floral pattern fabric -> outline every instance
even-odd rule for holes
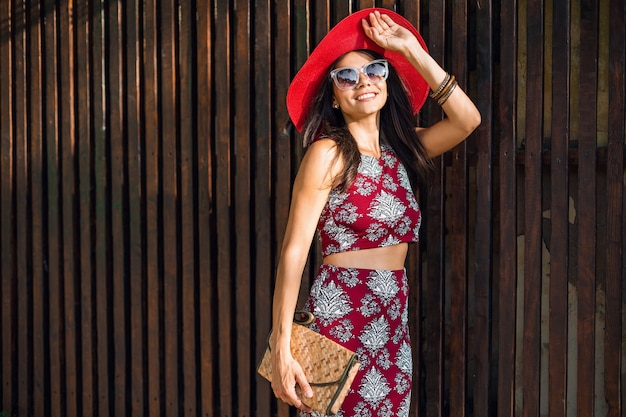
[[[389,246],[405,242],[417,242],[421,220],[421,212],[411,187],[406,170],[390,147],[382,145],[380,159],[366,155],[362,155],[355,180],[345,192],[335,189],[331,190],[328,200],[320,216],[318,227],[323,256],[339,252]]]
[[[345,268],[322,264],[312,285],[306,308],[317,317],[311,328],[357,353],[361,367],[337,416],[344,417],[407,417],[409,412],[412,382],[412,358],[408,326],[408,285],[405,270],[394,271]],[[321,413],[300,413],[300,417],[322,417]]]

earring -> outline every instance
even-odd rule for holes
[[[333,103],[332,107],[335,109],[339,109],[339,107],[338,103]]]

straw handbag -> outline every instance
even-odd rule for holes
[[[300,364],[313,391],[313,398],[302,398],[303,403],[316,411],[326,414],[336,414],[341,406],[355,377],[360,365],[356,353],[344,347],[303,325],[308,324],[314,320],[313,314],[306,312],[297,312],[292,325],[291,346],[292,355]],[[271,382],[272,374],[269,341],[268,346],[258,368],[258,373]],[[303,314],[305,315],[305,319],[296,319]],[[296,385],[296,392],[300,396],[300,390]]]

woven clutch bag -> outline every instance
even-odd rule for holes
[[[320,334],[300,324],[297,319],[292,325],[291,346],[292,355],[300,364],[313,391],[313,398],[304,398],[296,385],[296,391],[304,403],[312,409],[325,414],[336,414],[340,408],[347,394],[360,366],[356,353],[342,346]],[[268,341],[268,347],[258,367],[258,373],[268,380],[272,381],[271,356]],[[310,315],[312,321],[311,313],[305,313]]]

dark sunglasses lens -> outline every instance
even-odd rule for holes
[[[336,79],[340,88],[350,88],[354,87],[357,83],[359,78],[357,71],[351,68],[344,68],[336,73]]]
[[[373,62],[366,66],[365,71],[371,81],[376,82],[380,82],[384,80],[387,74],[387,70],[385,65],[381,62]]]

